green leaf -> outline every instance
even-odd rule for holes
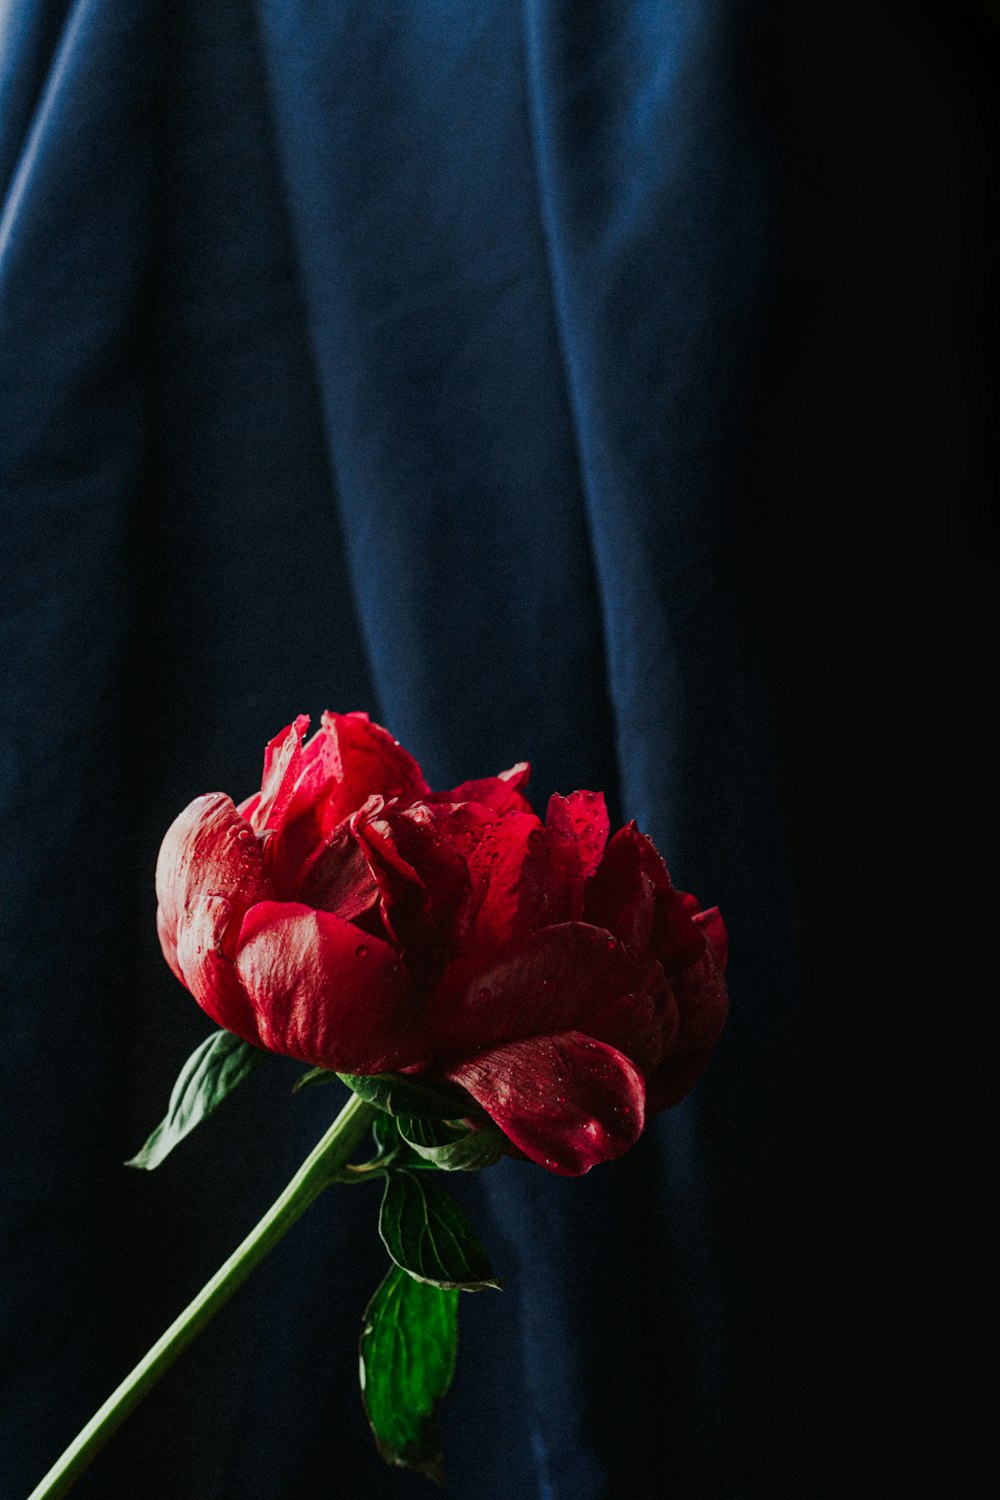
[[[340,1076],[335,1072],[319,1067],[314,1067],[299,1077],[292,1086],[292,1092],[296,1093],[307,1087],[331,1082],[337,1080]]]
[[[406,1115],[412,1117],[439,1119],[455,1118],[457,1114],[472,1114],[477,1112],[476,1106],[447,1092],[394,1073],[386,1072],[370,1075],[338,1074],[342,1081],[364,1100],[391,1115]]]
[[[434,1164],[421,1158],[400,1135],[397,1118],[380,1112],[373,1119],[372,1134],[376,1147],[376,1155],[364,1164],[368,1168],[385,1167],[391,1164],[413,1170],[434,1170]]]
[[[409,1170],[393,1171],[387,1178],[379,1219],[379,1233],[393,1261],[413,1278],[442,1288],[474,1291],[491,1287],[500,1289],[503,1285],[493,1274],[487,1254],[479,1242],[464,1212],[444,1190],[431,1180],[414,1176]]]
[[[389,1463],[415,1469],[442,1483],[441,1450],[435,1410],[452,1382],[457,1346],[457,1292],[418,1282],[393,1265],[366,1309],[359,1353],[361,1390],[366,1413],[380,1452]]]
[[[159,1165],[182,1139],[210,1114],[264,1061],[268,1054],[225,1030],[219,1030],[205,1040],[188,1059],[173,1088],[165,1117],[135,1156],[124,1165],[150,1171]]]
[[[443,1171],[475,1170],[495,1164],[503,1152],[505,1138],[497,1126],[491,1123],[477,1130],[446,1122],[404,1117],[398,1119],[398,1130],[401,1137],[414,1152],[426,1162]]]

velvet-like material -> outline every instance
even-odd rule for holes
[[[921,482],[952,450],[937,423],[956,397],[915,310],[963,283],[949,229],[996,188],[969,148],[987,137],[990,21],[938,35],[878,4],[807,8],[732,0],[9,0],[0,7],[0,456],[2,471],[2,1183],[0,1494],[18,1500],[283,1187],[336,1106],[330,1089],[289,1092],[299,1066],[276,1057],[152,1175],[122,1168],[161,1115],[178,1068],[209,1027],[158,952],[152,872],[162,832],[203,790],[254,791],[266,738],[299,711],[365,709],[410,747],[435,787],[532,760],[534,805],[582,786],[606,790],[614,828],[633,817],[663,851],[677,884],[722,909],[731,938],[731,1020],[710,1068],[687,1102],[657,1118],[633,1153],[572,1182],[511,1159],[456,1187],[507,1286],[462,1299],[458,1379],[443,1414],[449,1497],[464,1500],[807,1500],[839,1491],[845,1295],[819,1227],[846,1216],[826,1195],[826,1125],[861,1105],[830,1059],[842,1023],[856,1049],[864,942],[856,791],[868,788],[885,682],[906,683],[907,647],[888,651],[878,622]],[[74,1493],[82,1500],[405,1500],[430,1494],[424,1478],[386,1469],[370,1441],[357,1394],[356,1342],[363,1306],[384,1271],[374,1198],[361,1189],[319,1202],[117,1435]]]

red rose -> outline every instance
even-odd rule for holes
[[[238,808],[222,792],[196,798],[167,831],[157,864],[158,928],[163,951],[175,974],[216,1022],[251,1043],[328,1069],[362,1074],[401,1069],[466,1090],[524,1155],[558,1173],[576,1175],[626,1152],[640,1135],[646,1114],[678,1103],[705,1068],[726,1017],[725,931],[717,909],[700,912],[696,899],[676,890],[654,845],[631,823],[610,838],[604,798],[589,790],[551,798],[543,825],[524,795],[528,765],[434,794],[410,754],[363,713],[324,714],[320,730],[303,744],[309,720],[302,715],[266,747],[262,789]]]

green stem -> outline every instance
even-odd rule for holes
[[[31,1494],[28,1500],[57,1500],[69,1490],[99,1451],[192,1340],[239,1287],[330,1182],[332,1174],[343,1168],[376,1114],[375,1107],[353,1095],[279,1197],[235,1251],[90,1420]]]

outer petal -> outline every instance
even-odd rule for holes
[[[664,981],[658,965],[654,965],[655,974],[651,974],[648,987],[640,992],[621,996],[586,1021],[587,1034],[611,1045],[631,1059],[647,1079],[655,1070],[675,1040],[678,1028],[678,1011],[675,997]]]
[[[218,793],[198,797],[176,818],[163,839],[156,867],[157,927],[163,952],[173,971],[215,1022],[256,1045],[259,1041],[255,1018],[232,965],[232,954],[245,910],[271,894],[262,869],[261,844],[226,794]]]
[[[201,896],[194,901],[182,926],[177,955],[180,976],[203,1010],[219,1025],[256,1045],[263,1045],[256,1015],[239,979],[232,961],[223,951],[223,942],[235,923],[232,904],[220,896]]]
[[[650,1114],[673,1106],[683,1099],[707,1067],[726,1020],[728,1012],[728,998],[721,970],[710,947],[706,947],[703,957],[697,964],[670,981],[677,1004],[679,1019],[676,1041],[648,1081]]]
[[[364,1074],[416,1064],[428,1056],[425,1031],[410,992],[408,975],[398,954],[387,944],[334,915],[298,904],[264,901],[249,911],[241,929],[235,969],[252,1003],[263,1046],[321,1067]]]
[[[728,935],[718,906],[694,914],[692,920],[702,928],[713,952],[720,971],[724,973],[728,963]]]
[[[642,1076],[632,1062],[612,1047],[572,1030],[555,1035],[532,1038],[482,1052],[449,1069],[444,1076],[463,1087],[486,1110],[516,1147],[530,1159],[556,1173],[571,1176],[581,1175],[598,1163],[620,1157],[634,1145],[643,1128],[645,1092]]]
[[[666,889],[657,891],[653,933],[650,942],[650,949],[659,960],[668,978],[682,973],[700,961],[707,948],[706,934],[695,919],[698,915],[698,901],[694,896],[670,886]]]
[[[467,781],[448,791],[429,794],[427,802],[452,804],[475,803],[499,813],[511,811],[532,812],[531,805],[522,790],[530,778],[530,765],[526,762],[520,762],[497,776]]]
[[[237,931],[245,910],[271,894],[263,873],[260,843],[227,794],[215,793],[198,797],[183,810],[166,831],[158,856],[155,878],[158,907],[158,928],[164,953],[176,973],[182,929],[195,902],[205,896],[223,896],[230,904],[232,924]],[[223,940],[236,934],[222,933]]]
[[[699,961],[705,949],[705,934],[693,920],[699,909],[696,898],[674,888],[664,861],[650,839],[632,822],[615,834],[585,894],[584,912],[586,919],[606,927],[635,949],[647,949],[660,963],[669,978]]]
[[[542,929],[510,945],[487,966],[465,957],[453,963],[428,1002],[428,1016],[438,1055],[462,1055],[504,1042],[568,1030],[587,1030],[587,1018],[600,1012],[618,998],[644,989],[648,971],[606,932],[581,923],[565,923]]]

